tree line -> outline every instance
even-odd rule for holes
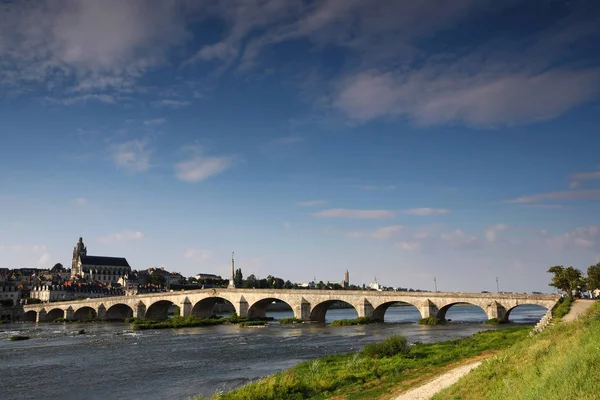
[[[587,276],[580,270],[571,266],[566,267],[559,265],[551,267],[547,272],[553,274],[552,280],[549,286],[555,287],[564,292],[571,298],[585,291],[592,291],[600,289],[600,263],[589,266],[587,270]]]

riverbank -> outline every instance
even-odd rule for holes
[[[246,400],[307,399],[322,399],[335,397],[348,398],[388,398],[389,393],[403,391],[447,370],[449,366],[484,354],[489,355],[496,351],[506,348],[527,337],[531,326],[520,326],[501,330],[481,332],[466,338],[428,344],[416,343],[399,351],[392,350],[402,347],[397,344],[382,344],[383,350],[374,352],[370,350],[344,354],[332,355],[301,363],[294,367],[227,393],[214,395],[211,399],[233,400],[242,399]]]
[[[598,366],[600,366],[600,352],[598,348],[600,341],[600,302],[595,302],[583,317],[571,322],[563,322],[549,327],[543,332],[520,341],[510,348],[492,357],[456,384],[433,397],[435,400],[456,399],[466,400],[473,399],[596,399],[600,391],[600,379],[598,379]]]

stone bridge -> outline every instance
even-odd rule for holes
[[[231,303],[240,317],[251,317],[264,318],[269,305],[275,301],[281,301],[289,305],[295,317],[307,321],[325,322],[325,315],[331,304],[342,301],[349,304],[357,311],[358,316],[383,321],[386,310],[395,303],[406,303],[417,308],[422,317],[436,317],[444,320],[448,309],[454,305],[466,303],[480,307],[486,313],[487,317],[507,321],[512,310],[519,305],[532,304],[551,309],[558,301],[560,295],[509,294],[497,293],[407,292],[352,291],[346,290],[287,290],[265,289],[214,289],[156,293],[37,304],[23,306],[22,320],[42,322],[63,318],[70,320],[86,320],[94,318],[101,320],[123,320],[128,317],[159,319],[166,319],[170,306],[179,305],[181,316],[193,315],[201,318],[212,316],[214,304],[225,300]]]

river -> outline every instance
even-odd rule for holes
[[[335,327],[330,325],[306,324],[278,326],[274,323],[267,328],[243,328],[228,325],[174,330],[132,331],[129,324],[119,323],[48,324],[21,323],[0,325],[0,398],[4,400],[21,399],[103,399],[118,398],[141,399],[185,399],[198,394],[207,396],[218,391],[226,391],[259,378],[290,367],[300,362],[329,354],[360,350],[367,343],[381,340],[393,334],[402,334],[411,341],[433,342],[469,336],[481,330],[501,329],[505,326],[489,326],[482,323],[487,318],[480,308],[472,306],[453,306],[445,316],[453,322],[443,326],[421,326],[415,323],[420,316],[415,307],[390,307],[385,315],[386,323],[359,326]],[[510,318],[516,323],[536,323],[547,310],[537,306],[523,305],[511,311]],[[326,321],[356,317],[356,312],[347,308],[327,311]],[[266,314],[276,319],[292,316],[291,312],[281,311]],[[12,342],[7,339],[14,335],[28,335],[31,340]],[[84,329],[87,333],[79,335],[79,329]]]

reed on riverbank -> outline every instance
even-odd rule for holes
[[[600,366],[600,302],[596,302],[585,317],[573,322],[557,324],[532,337],[525,338],[510,348],[492,357],[455,385],[434,396],[435,400],[452,399],[468,400],[473,399],[585,399],[597,398],[600,391],[600,380],[598,376],[598,366]]]
[[[157,329],[173,329],[191,327],[199,327],[226,324],[237,324],[249,322],[249,319],[235,316],[226,318],[224,317],[198,318],[194,316],[185,317],[177,316],[166,320],[155,320],[149,319],[129,318],[125,321],[132,324],[132,329],[136,330]]]
[[[375,398],[396,388],[412,386],[442,371],[449,364],[487,352],[505,348],[526,337],[531,328],[529,325],[494,331],[485,331],[466,338],[430,344],[416,343],[408,347],[403,344],[403,339],[397,339],[387,345],[375,346],[370,350],[346,354],[333,355],[302,363],[288,370],[276,374],[225,394],[215,394],[211,399],[232,400],[320,399],[344,396],[351,398]]]

